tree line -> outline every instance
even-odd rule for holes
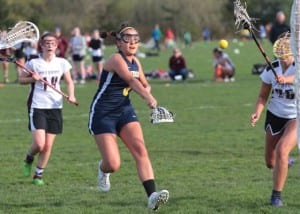
[[[78,26],[85,32],[90,32],[94,29],[98,29],[101,31],[107,31],[116,30],[122,22],[127,21],[138,29],[143,39],[150,37],[151,28],[157,23],[163,28],[170,27],[174,29],[176,36],[181,37],[185,31],[191,32],[193,38],[197,39],[201,37],[201,31],[206,27],[211,30],[213,38],[228,37],[235,35],[235,31],[233,12],[233,4],[234,0],[164,0],[28,0],[24,1],[16,0],[0,0],[0,25],[1,29],[6,29],[13,26],[18,20],[28,20],[34,22],[40,28],[41,32],[46,31],[50,31],[59,26],[67,36],[73,27]],[[266,24],[273,21],[278,10],[283,10],[289,17],[292,0],[247,0],[247,9],[250,16],[258,19],[257,23]],[[241,0],[242,4],[246,1]]]

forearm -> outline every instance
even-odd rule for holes
[[[29,76],[20,76],[19,79],[19,83],[22,84],[27,84],[34,83],[36,81],[33,77]]]
[[[134,78],[131,80],[130,80],[129,84],[131,88],[143,98],[143,99],[148,100],[152,98],[153,98],[150,92],[151,91],[151,87],[147,84],[148,85],[143,85],[140,81]]]

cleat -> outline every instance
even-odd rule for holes
[[[102,163],[102,159],[99,163],[98,172],[98,181],[99,189],[103,192],[108,192],[110,189],[110,181],[109,179],[110,173],[104,173],[101,169],[100,167]]]
[[[23,169],[23,174],[25,177],[29,177],[31,175],[31,171],[32,165],[31,163],[24,162]]]
[[[33,180],[33,184],[38,185],[36,186],[40,186],[44,185],[44,181],[40,178],[34,178]]]
[[[169,192],[167,190],[163,190],[159,192],[153,192],[150,196],[148,200],[148,208],[154,210],[158,210],[160,206],[166,203],[167,203],[167,202],[169,198]]]
[[[282,200],[279,198],[271,198],[271,206],[278,207],[282,207],[283,205]]]

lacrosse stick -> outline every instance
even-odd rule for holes
[[[298,147],[300,150],[300,90],[300,84],[300,64],[299,66],[300,60],[300,0],[294,0],[292,6],[291,14],[290,18],[291,34],[291,45],[294,57],[296,67],[295,80],[296,99],[297,107],[297,119]]]
[[[5,34],[2,35],[0,39],[0,49],[4,49],[12,47],[19,43],[24,42],[37,42],[39,39],[39,30],[36,25],[31,22],[27,21],[20,21]]]
[[[158,106],[154,108],[153,108],[150,115],[150,121],[152,124],[165,123],[170,122],[174,122],[175,116],[174,114],[164,107]]]
[[[11,62],[16,64],[18,66],[23,69],[23,71],[29,74],[35,74],[35,73],[27,68],[23,65],[18,62],[15,58],[10,57],[8,58],[9,57],[3,58],[5,57],[0,57],[0,62],[3,61]],[[47,81],[43,79],[38,80],[42,82],[46,85],[53,89],[53,90],[61,95],[70,102],[75,105],[77,106],[80,104],[77,102],[72,102],[69,100],[69,96],[55,87],[55,86],[51,84]]]
[[[258,41],[255,35],[254,31],[258,31],[253,24],[256,20],[255,18],[251,18],[248,14],[246,8],[246,4],[245,2],[245,7],[241,4],[240,0],[235,0],[234,5],[234,14],[236,21],[235,19],[235,24],[237,28],[243,27],[243,29],[247,29],[250,33],[252,37],[260,51],[271,70],[277,79],[278,79],[278,77],[275,70],[271,63],[269,58],[265,52],[261,45]]]

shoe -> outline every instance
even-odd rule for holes
[[[80,82],[80,84],[85,84],[85,80],[83,79],[81,79]]]
[[[294,158],[290,157],[289,156],[288,162],[288,166],[289,168],[293,165],[295,161]]]
[[[283,205],[282,200],[279,198],[273,198],[272,196],[271,201],[271,206],[278,207],[282,207]]]
[[[24,162],[23,169],[23,174],[25,177],[29,177],[31,174],[32,163],[30,163]]]
[[[167,202],[169,198],[169,192],[167,190],[163,190],[159,192],[153,192],[148,199],[148,208],[154,210],[158,210],[160,206],[166,203],[167,203]]]
[[[34,178],[33,180],[33,184],[38,185],[36,186],[40,186],[44,185],[44,181],[40,178]]]
[[[98,181],[99,189],[103,192],[108,192],[110,189],[110,181],[109,179],[110,173],[104,173],[101,169],[100,167],[102,163],[102,159],[99,163],[98,170]]]

